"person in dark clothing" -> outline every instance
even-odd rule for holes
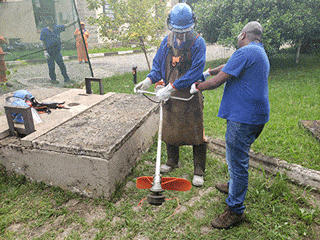
[[[55,25],[53,19],[47,19],[46,23],[47,27],[43,28],[40,35],[40,39],[42,42],[45,48],[44,54],[47,61],[48,66],[49,70],[49,76],[53,84],[59,83],[56,79],[55,66],[55,61],[60,69],[66,83],[70,81],[61,53],[61,44],[60,33],[64,31],[67,28],[75,24],[78,21],[75,21],[65,25]]]
[[[170,32],[163,40],[153,60],[153,64],[151,72],[147,75],[146,79],[136,85],[134,91],[140,90],[146,90],[154,83],[156,83],[156,89],[159,89],[156,94],[159,99],[166,101],[163,111],[163,123],[162,140],[166,143],[168,159],[166,164],[162,165],[160,169],[161,173],[167,173],[178,167],[179,159],[179,146],[186,145],[193,145],[194,176],[192,184],[199,187],[204,184],[204,178],[206,158],[206,141],[204,137],[203,116],[203,97],[201,93],[197,93],[190,101],[186,102],[173,99],[169,99],[171,95],[184,98],[188,98],[191,96],[189,92],[191,85],[199,79],[205,80],[202,73],[204,69],[206,57],[206,45],[204,39],[197,33],[193,30],[196,22],[196,17],[188,4],[184,3],[179,3],[173,7],[168,17],[167,21]],[[162,82],[163,86],[158,84]]]

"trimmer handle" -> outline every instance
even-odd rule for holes
[[[183,101],[190,101],[194,96],[194,94],[192,95],[188,98],[183,98],[172,96],[170,96],[170,98]],[[136,90],[136,93],[141,94],[145,93],[146,94],[156,95],[156,94],[155,92],[151,92],[142,90],[137,89],[139,90]]]

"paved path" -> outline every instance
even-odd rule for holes
[[[94,74],[98,77],[106,77],[111,76],[115,74],[127,72],[132,72],[132,66],[138,66],[137,70],[140,71],[148,70],[148,66],[145,57],[143,53],[138,54],[126,55],[120,55],[112,57],[102,58],[95,58],[91,59]],[[235,49],[226,48],[216,45],[207,45],[207,52],[206,57],[207,61],[211,61],[215,59],[225,58],[230,57],[234,50]],[[152,65],[152,61],[156,53],[155,51],[148,52],[148,58],[151,66]]]
[[[116,74],[122,74],[126,72],[132,72],[132,68],[134,65],[138,66],[137,71],[141,71],[148,70],[148,66],[145,57],[143,53],[129,54],[120,54],[116,55],[96,58],[90,58],[92,69],[95,77],[103,78],[112,76]],[[31,64],[8,67],[11,72],[15,71],[10,77],[10,82],[13,82],[17,86],[14,88],[39,87],[52,87],[48,74],[48,68],[46,63]],[[65,62],[69,76],[73,80],[77,82],[83,82],[85,77],[90,77],[91,73],[88,64],[79,64],[77,60],[67,60]],[[208,62],[215,59],[230,57],[234,50],[234,49],[227,48],[217,45],[208,45],[206,57]],[[56,68],[57,79],[60,83],[56,87],[64,87],[63,78],[57,65]],[[148,58],[151,65],[156,52],[151,50],[148,54]]]
[[[12,96],[12,92],[21,89],[25,89],[29,91],[40,101],[53,96],[67,90],[63,81],[63,78],[58,67],[56,67],[57,80],[61,83],[57,85],[53,85],[50,81],[48,74],[48,68],[46,63],[39,63],[35,64],[30,64],[7,67],[11,72],[15,71],[10,77],[9,82],[13,84],[13,87],[8,87],[5,91],[0,88],[0,114],[1,115],[4,111],[3,107],[5,103],[5,97]],[[122,74],[128,72],[132,72],[132,68],[134,65],[138,66],[137,72],[141,71],[148,70],[147,62],[143,53],[127,54],[122,54],[125,52],[119,52],[119,54],[110,56],[95,58],[90,58],[93,71],[95,77],[103,78],[112,76],[116,74]],[[77,60],[67,60],[65,63],[67,67],[68,73],[71,79],[82,84],[84,83],[84,78],[91,76],[90,70],[88,64],[79,64]],[[206,57],[208,62],[215,59],[226,58],[230,57],[234,50],[234,49],[227,48],[217,45],[208,45]],[[151,65],[156,52],[154,51],[149,51],[148,56]]]

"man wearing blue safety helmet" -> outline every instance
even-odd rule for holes
[[[163,39],[154,59],[151,72],[147,75],[146,79],[135,86],[134,91],[141,90],[147,90],[152,84],[156,84],[156,96],[161,100],[166,101],[163,112],[163,125],[162,140],[166,143],[168,160],[166,164],[162,165],[160,169],[161,173],[167,173],[179,166],[179,146],[186,145],[193,145],[194,177],[192,182],[194,186],[202,186],[204,182],[204,177],[206,158],[206,142],[204,138],[203,119],[203,97],[202,93],[196,93],[192,99],[186,102],[169,98],[175,96],[185,98],[190,98],[190,86],[199,79],[205,80],[203,73],[206,57],[206,47],[205,42],[201,36],[193,30],[196,24],[196,18],[190,6],[185,3],[180,3],[175,5],[169,14],[167,20],[168,27],[171,32]]]

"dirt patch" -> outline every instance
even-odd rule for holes
[[[301,120],[299,123],[300,126],[304,128],[310,133],[320,142],[320,120]]]

